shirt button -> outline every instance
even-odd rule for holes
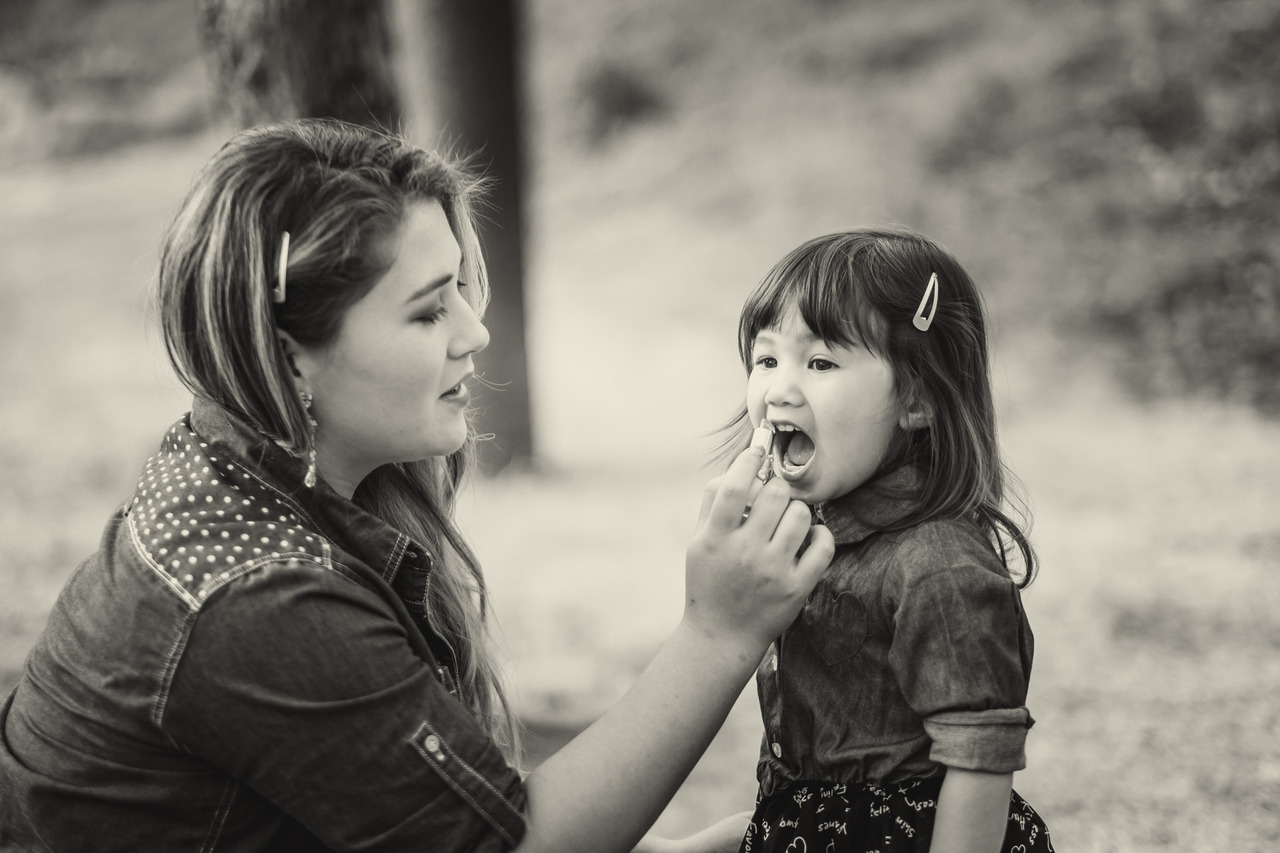
[[[782,748],[779,742],[774,742],[772,745],[772,752],[776,758],[782,758]]]

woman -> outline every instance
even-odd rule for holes
[[[489,342],[480,321],[488,291],[471,213],[477,184],[446,161],[397,139],[336,122],[305,121],[242,131],[199,173],[162,246],[158,301],[168,352],[196,402],[148,462],[134,496],[112,517],[97,552],[70,579],[0,716],[0,850],[626,850],[636,843],[700,755],[770,642],[792,619],[833,552],[830,538],[781,487],[752,488],[761,453],[749,450],[710,488],[687,557],[687,602],[681,625],[618,706],[525,779],[510,766],[516,752],[512,724],[484,638],[484,586],[477,560],[451,519],[453,500],[474,441],[466,413],[473,355]]]

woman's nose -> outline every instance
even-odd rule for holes
[[[449,355],[454,358],[461,358],[481,351],[488,346],[490,339],[489,332],[470,305],[464,301],[459,322],[459,326],[455,331],[451,343]]]

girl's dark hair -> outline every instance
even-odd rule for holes
[[[454,163],[393,136],[334,120],[309,119],[246,129],[229,140],[198,173],[162,244],[156,304],[169,357],[180,379],[195,394],[247,420],[263,433],[304,454],[312,449],[308,420],[276,331],[284,330],[302,345],[320,346],[336,337],[346,311],[369,292],[395,260],[389,251],[409,204],[435,199],[442,206],[462,253],[462,275],[477,313],[482,315],[488,296],[487,280],[474,221],[474,207],[483,183]],[[427,547],[436,557],[427,605],[432,626],[454,652],[461,692],[495,741],[516,758],[516,735],[485,630],[486,589],[478,561],[453,519],[456,491],[474,455],[475,433],[471,427],[464,447],[450,456],[381,466],[365,478],[352,498],[355,503]],[[286,300],[277,306],[272,299],[283,231],[289,233]]]
[[[752,349],[757,333],[776,326],[792,304],[813,333],[831,345],[862,345],[891,365],[899,398],[904,405],[924,405],[932,414],[929,426],[911,431],[899,430],[879,473],[915,463],[925,475],[917,508],[893,528],[900,529],[933,518],[972,518],[986,531],[1007,567],[1011,544],[1020,555],[1023,566],[1018,585],[1025,587],[1035,576],[1037,559],[1024,529],[1030,516],[1023,501],[1008,494],[1007,487],[1016,481],[1001,461],[997,439],[983,305],[975,283],[955,258],[929,238],[904,228],[865,228],[818,237],[799,246],[778,262],[749,296],[740,314],[738,351],[748,374],[753,366]],[[937,310],[927,331],[920,331],[912,324],[932,274],[938,276]],[[726,449],[745,446],[749,423],[745,406],[727,427]],[[1005,512],[1008,505],[1024,521],[1021,525]]]

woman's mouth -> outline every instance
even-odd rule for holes
[[[468,390],[465,385],[465,379],[441,395],[441,399],[449,401],[456,401],[461,400],[465,401],[469,396]]]
[[[815,454],[815,443],[804,431],[790,424],[775,422],[775,462],[778,474],[790,482],[801,477],[809,466]]]

